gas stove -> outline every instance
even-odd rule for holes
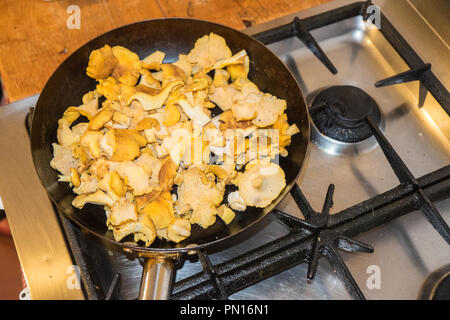
[[[379,1],[359,2],[340,0],[244,30],[265,44],[283,60],[297,79],[310,109],[312,142],[304,169],[290,195],[258,226],[257,233],[241,242],[214,252],[194,251],[178,263],[171,299],[405,299],[430,298],[426,291],[434,291],[434,298],[443,298],[435,284],[449,273],[450,253],[450,98],[449,51],[446,43],[417,11],[413,1]],[[0,141],[6,149],[0,156],[0,190],[32,298],[135,299],[138,295],[142,269],[141,261],[107,248],[78,229],[51,207],[33,169],[24,123],[38,97],[32,97],[0,109],[0,126],[4,129]],[[81,280],[80,288],[71,281],[78,276]]]

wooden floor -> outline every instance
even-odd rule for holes
[[[18,299],[20,291],[22,290],[22,284],[19,261],[16,253],[13,241],[11,237],[6,235],[0,234],[0,300],[7,300]]]

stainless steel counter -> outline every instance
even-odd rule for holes
[[[0,145],[3,149],[0,153],[0,193],[5,209],[17,252],[20,260],[32,299],[84,299],[83,295],[81,290],[70,284],[74,275],[72,267],[73,263],[69,253],[56,215],[45,190],[40,183],[32,162],[29,140],[25,125],[25,117],[30,107],[34,105],[38,96],[34,96],[0,108]]]

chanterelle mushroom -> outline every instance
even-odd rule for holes
[[[92,193],[96,191],[98,187],[98,181],[95,176],[90,175],[85,172],[84,171],[80,178],[80,183],[78,186],[72,181],[75,187],[73,191],[78,194],[88,193]],[[72,172],[74,176],[76,175],[73,168],[72,168]]]
[[[71,168],[78,168],[80,160],[74,158],[71,151],[70,147],[63,147],[53,142],[53,158],[50,163],[51,167],[59,171],[63,176],[69,176],[71,172],[70,171]]]
[[[253,124],[259,127],[266,127],[275,123],[280,115],[283,113],[286,108],[286,101],[282,99],[278,99],[278,98],[267,93],[265,93],[262,97],[259,103],[259,109],[256,117],[252,121]]]
[[[160,70],[160,66],[162,63],[165,57],[165,53],[158,50],[157,50],[145,58],[144,58],[142,62],[142,66],[147,69],[156,70]]]
[[[125,182],[133,191],[136,196],[148,193],[152,191],[153,187],[150,183],[150,175],[139,165],[132,161],[127,161],[125,162],[121,162],[118,166],[116,170],[120,176]]]
[[[181,69],[185,72],[186,76],[190,76],[192,72],[192,66],[190,62],[188,60],[187,55],[181,54],[178,57],[178,61],[174,62],[173,64]]]
[[[191,225],[189,221],[185,219],[181,218],[174,218],[169,224],[167,228],[167,235],[168,239],[177,243],[185,239],[190,236],[191,232]]]
[[[200,105],[197,104],[193,106],[189,103],[187,99],[181,98],[178,102],[178,103],[181,107],[183,111],[189,118],[190,119],[198,124],[198,125],[203,126],[205,125],[211,120],[209,115],[205,108]]]
[[[232,209],[239,211],[245,211],[246,209],[246,204],[244,200],[240,195],[238,190],[235,191],[230,193],[229,192],[227,200],[229,202],[228,203]]]
[[[228,47],[224,38],[214,33],[210,33],[197,40],[194,47],[188,55],[187,60],[193,64],[195,64],[201,69],[207,69],[213,66],[218,60],[231,58],[232,54],[231,51]]]
[[[187,212],[192,209],[193,211],[190,220],[191,223],[196,223],[205,228],[215,223],[216,208],[222,202],[223,196],[223,192],[218,189],[213,181],[209,181],[206,177],[206,175],[199,167],[190,167],[183,175],[183,181],[178,188],[178,208],[180,212]]]
[[[133,95],[128,99],[127,103],[130,104],[132,100],[138,100],[142,105],[145,110],[153,110],[161,108],[172,90],[183,83],[182,81],[172,81],[165,86],[159,93],[155,95],[151,95],[147,93],[143,92],[138,92]]]
[[[146,215],[151,218],[157,230],[164,229],[168,227],[170,223],[174,218],[173,203],[169,192],[163,192],[159,197],[152,201],[144,207],[141,211],[141,213]]]
[[[141,62],[137,54],[124,47],[120,46],[116,46],[112,48],[112,50],[114,55],[117,59],[117,63],[114,68],[112,72],[112,77],[116,78],[119,82],[127,85],[134,86],[139,78],[141,66]]]
[[[156,237],[156,230],[154,225],[150,218],[144,215],[140,215],[137,221],[133,222],[129,222],[119,226],[113,228],[113,235],[115,240],[119,241],[131,234],[135,234],[135,241],[142,240],[148,248],[152,244]]]
[[[126,222],[135,221],[137,220],[137,211],[135,206],[133,202],[129,201],[128,199],[122,198],[114,203],[114,204],[111,208],[111,212],[108,218],[110,222],[113,226],[116,226]]]
[[[102,191],[101,190],[97,190],[96,192],[88,194],[83,194],[76,196],[72,202],[73,206],[79,209],[82,209],[86,203],[89,203],[101,205],[105,205],[110,207],[114,205],[114,201]]]
[[[253,206],[262,208],[267,206],[275,199],[276,199],[285,186],[286,184],[284,172],[279,165],[273,163],[254,160],[246,165],[246,170],[239,180],[239,194],[248,206]]]
[[[58,143],[62,146],[69,146],[80,141],[81,135],[83,134],[81,131],[75,132],[70,128],[70,122],[63,118],[58,121],[57,137]]]
[[[228,207],[224,204],[220,206],[217,211],[218,212],[217,215],[223,220],[225,224],[229,224],[235,217],[235,213]]]
[[[233,105],[235,96],[239,91],[234,88],[234,87],[230,85],[225,85],[227,86],[223,86],[215,87],[212,93],[210,94],[209,95],[209,99],[219,106],[223,111],[225,111],[230,110]]]
[[[117,62],[117,60],[113,53],[111,46],[106,45],[99,49],[95,50],[90,53],[88,66],[86,70],[88,76],[95,79],[103,79],[109,76],[112,72]]]

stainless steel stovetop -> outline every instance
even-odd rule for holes
[[[419,85],[412,83],[375,89],[374,82],[410,69],[378,30],[370,28],[359,16],[311,31],[313,36],[339,72],[333,76],[296,37],[283,40],[268,46],[287,64],[297,79],[309,103],[320,89],[337,85],[353,85],[362,89],[375,99],[382,112],[382,131],[415,176],[419,177],[450,164],[450,118],[429,93],[423,108],[417,108]],[[37,100],[33,97],[0,109],[1,145],[5,147],[0,159],[0,190],[32,298],[48,298],[57,297],[80,298],[79,292],[67,289],[67,279],[70,274],[70,258],[64,245],[55,248],[53,241],[62,241],[61,230],[49,231],[48,223],[55,228],[55,221],[51,222],[51,208],[34,172],[23,123],[28,110]],[[414,212],[360,235],[356,239],[372,245],[375,249],[373,254],[356,253],[342,254],[346,263],[367,299],[417,299],[422,283],[432,271],[450,262],[450,248],[420,212]],[[320,210],[329,184],[336,185],[332,212],[337,212],[395,187],[399,184],[382,151],[375,141],[367,141],[357,147],[330,143],[313,144],[298,184],[314,208]],[[338,276],[332,270],[323,258],[314,282],[306,281],[307,264],[301,264],[231,295],[230,299],[349,299],[350,297]],[[374,1],[421,57],[425,61],[432,63],[433,72],[446,87],[450,88],[450,51],[446,43],[431,28],[410,2],[401,1]],[[275,220],[270,220],[266,226],[249,239],[233,247],[210,255],[213,264],[220,263],[286,234],[285,228]],[[121,295],[134,300],[138,293],[142,267],[139,262],[111,253],[117,270],[127,275],[122,278]],[[246,33],[255,34],[289,22],[296,16],[304,18],[342,6],[354,1],[340,0],[247,29]],[[203,270],[200,263],[186,261],[176,275],[178,281]],[[290,194],[277,208],[298,217],[302,217]],[[450,225],[450,198],[434,205]],[[381,283],[378,289],[367,284],[375,269],[379,271]],[[44,216],[42,226],[33,224],[39,211]],[[36,243],[30,244],[30,230],[36,230]],[[16,196],[26,194],[28,199]],[[35,271],[39,265],[43,270]]]

